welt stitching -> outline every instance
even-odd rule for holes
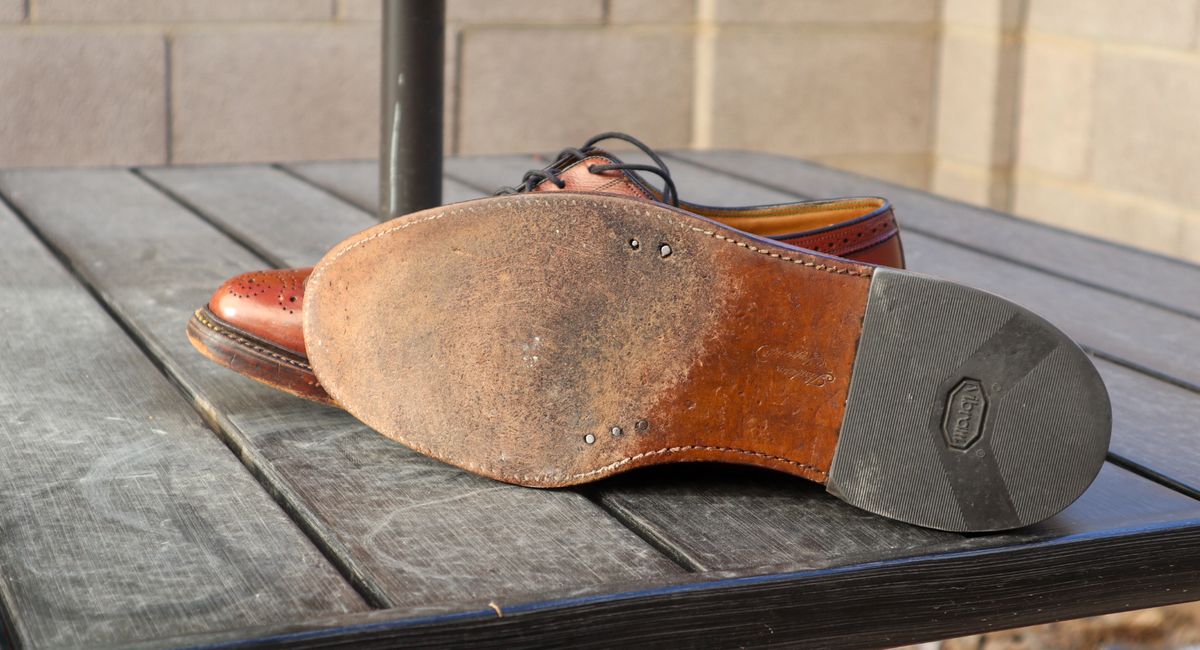
[[[453,464],[478,473],[500,475],[508,479],[540,482],[548,480],[559,481],[583,478],[604,473],[645,458],[687,451],[713,451],[760,458],[780,462],[808,470],[823,479],[828,477],[828,473],[819,467],[782,457],[744,449],[729,447],[701,445],[682,445],[662,448],[638,453],[589,471],[570,475],[562,474],[517,474],[501,471],[489,465],[445,459]],[[422,445],[411,443],[398,436],[393,436],[394,439],[424,454],[437,458],[438,454],[429,448]]]
[[[739,247],[783,261],[804,266],[834,274],[849,275],[865,277],[871,277],[871,272],[861,272],[833,265],[812,262],[791,257],[778,253],[722,235],[712,230],[707,230],[668,218],[658,214],[653,214],[648,211],[643,211],[643,216],[650,216],[685,229],[700,233],[713,238],[733,244]]]
[[[770,251],[720,234],[712,230],[707,230],[643,210],[643,216],[650,216],[684,229],[694,231],[782,261],[801,265],[834,274],[838,274],[870,277],[870,272],[861,272],[833,265],[812,262],[791,257]],[[448,212],[442,212],[386,229],[361,240],[355,241],[340,251],[327,262],[322,263],[314,275],[319,278],[325,267],[357,247],[375,239],[415,225],[468,211],[473,213],[478,209],[472,206]],[[593,207],[605,207],[596,201],[569,199],[569,203],[573,205],[581,203]],[[549,207],[545,200],[533,199],[524,199],[530,202]],[[629,208],[621,208],[623,212],[629,213]]]
[[[682,451],[697,450],[717,451],[773,460],[810,470],[822,478],[827,477],[827,472],[815,466],[784,458],[750,450],[727,447],[688,445],[663,448],[626,457],[597,469],[571,475],[559,474],[531,475],[520,475],[499,471],[489,466],[472,463],[453,462],[465,468],[487,474],[495,474],[523,481],[562,480],[578,479],[606,472],[643,458]],[[871,277],[871,273],[794,258],[727,237],[711,230],[707,230],[642,209],[642,215],[656,218],[679,228],[699,233],[781,261],[804,266],[836,275]],[[441,212],[385,229],[347,245],[327,261],[320,263],[310,279],[317,286],[325,268],[354,249],[371,241],[416,225],[467,212],[476,212],[480,209],[475,206],[468,206],[447,212]],[[422,445],[412,443],[400,436],[392,435],[394,439],[418,451],[436,457],[436,453]],[[522,201],[551,208],[547,200],[522,197],[506,197],[500,200]],[[592,200],[568,198],[569,205],[585,205],[596,208],[607,207],[603,204]],[[630,208],[622,206],[620,210],[629,215]],[[347,403],[331,393],[340,404]]]
[[[758,457],[785,463],[805,469],[811,470],[823,477],[827,476],[826,472],[815,466],[782,457],[744,449],[730,447],[699,445],[683,445],[663,448],[651,451],[643,452],[625,458],[588,472],[581,473],[567,478],[578,478],[608,471],[643,458],[665,454],[696,450],[705,451],[713,451]],[[524,478],[539,478],[537,477],[520,477]],[[553,475],[548,478],[557,478]]]
[[[196,319],[209,329],[225,337],[236,341],[245,346],[283,362],[311,372],[310,366],[260,346],[245,338],[215,324],[206,319],[199,310],[195,314]]]
[[[662,448],[639,453],[619,460],[596,469],[572,475],[558,475],[554,474],[538,475],[523,475],[507,474],[513,478],[525,481],[576,479],[604,473],[644,458],[687,451],[713,451],[767,459],[784,463],[809,470],[822,478],[826,478],[829,474],[818,467],[782,457],[744,449],[728,447],[700,445],[685,445]],[[474,467],[468,464],[467,469],[480,469],[484,471],[495,471],[485,467]]]
[[[761,254],[783,261],[804,266],[834,274],[868,277],[872,277],[870,272],[861,272],[833,265],[822,264],[794,258],[774,252],[724,236],[715,232],[681,224],[685,227],[717,239],[722,240]]]

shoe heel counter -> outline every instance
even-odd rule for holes
[[[900,230],[892,209],[890,208],[872,219],[870,228],[881,228],[874,238],[874,242],[865,247],[848,252],[843,256],[851,260],[900,269],[906,268],[906,264]]]

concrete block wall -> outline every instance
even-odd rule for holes
[[[626,130],[659,147],[749,147],[800,155],[919,186],[929,183],[938,0],[552,0],[450,0],[448,4],[446,140],[448,152],[466,154],[558,149],[602,130]],[[375,157],[380,0],[0,0],[0,166],[174,164]]]
[[[932,190],[943,194],[1173,256],[1200,262],[1200,112],[1200,1],[1193,0],[943,0],[941,54]]]
[[[1025,102],[1029,120],[1041,128],[1048,142],[1030,146],[1015,170],[1023,191],[1019,191],[1013,207],[1019,212],[1102,236],[1119,238],[1162,252],[1200,260],[1200,78],[1200,3],[1195,0],[1159,0],[1150,11],[1145,3],[1113,0],[1056,3],[1040,0],[1030,7],[1026,67],[1057,66],[1057,76],[1073,75],[1077,80],[1069,93],[1046,85],[1054,80],[1032,77],[1024,92],[1029,98],[1042,97],[1043,105]],[[1089,20],[1071,21],[1069,11],[1088,7]],[[1055,140],[1046,122],[1063,125],[1063,137]],[[1058,142],[1058,153],[1048,153],[1052,142]]]
[[[1022,0],[944,0],[940,47],[932,185],[938,192],[977,204],[1002,206],[1007,204],[1012,190],[1008,176],[1014,154],[1014,107],[1015,89],[1019,82],[1020,37],[1018,16]]]
[[[1192,117],[1200,87],[1200,0],[817,0],[448,0],[446,151],[467,154],[558,149],[604,129],[628,130],[658,147],[746,148],[796,155],[1174,255],[1200,260],[1200,184],[1191,180],[1200,163],[1200,121]],[[379,0],[0,0],[0,167],[163,164],[366,158],[377,156]]]

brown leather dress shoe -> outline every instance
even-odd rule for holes
[[[232,278],[215,291],[207,306],[198,310],[188,325],[188,336],[195,347],[213,361],[261,382],[297,396],[329,404],[335,404],[316,379],[307,360],[302,328],[301,309],[310,268],[255,271]],[[901,268],[905,267],[899,229],[890,204],[879,198],[854,198],[748,207],[720,208],[678,201],[679,208],[741,230],[802,248],[872,264]],[[587,191],[621,195],[661,203],[664,196],[635,173],[645,167],[626,165],[613,155],[592,147],[595,138],[580,150],[567,149],[548,168],[527,173],[520,192]],[[662,163],[655,153],[647,151],[655,159]],[[664,163],[661,170],[670,178]],[[504,188],[511,193],[519,188]]]
[[[680,461],[719,461],[767,467],[817,481],[845,502],[893,519],[951,531],[990,531],[1029,525],[1059,512],[1087,488],[1104,462],[1112,419],[1105,387],[1089,359],[1068,337],[1040,317],[1000,297],[936,278],[813,252],[675,207],[668,184],[661,202],[601,193],[551,192],[492,197],[419,212],[377,225],[338,244],[315,266],[306,284],[302,313],[307,357],[322,386],[339,405],[382,434],[441,461],[499,480],[537,488],[582,484],[641,466]],[[852,203],[757,210],[748,223],[819,214],[826,226],[859,210],[886,210],[886,204]]]

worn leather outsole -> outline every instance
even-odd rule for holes
[[[644,465],[681,461],[724,461],[772,468],[814,480],[852,505],[902,521],[956,532],[1008,529],[1040,521],[1068,506],[1089,485],[1103,463],[1111,427],[1107,393],[1091,362],[1065,335],[1029,311],[996,296],[934,278],[827,257],[754,237],[682,211],[618,196],[565,194],[495,197],[417,213],[376,226],[339,244],[318,264],[308,282],[303,314],[308,359],[325,390],[344,408],[385,435],[442,461],[500,480],[539,488],[581,484]]]
[[[201,308],[196,311],[186,327],[189,340],[196,349],[214,362],[269,386],[300,397],[332,405],[336,405],[320,385],[305,358],[237,328],[219,318],[209,308]]]

